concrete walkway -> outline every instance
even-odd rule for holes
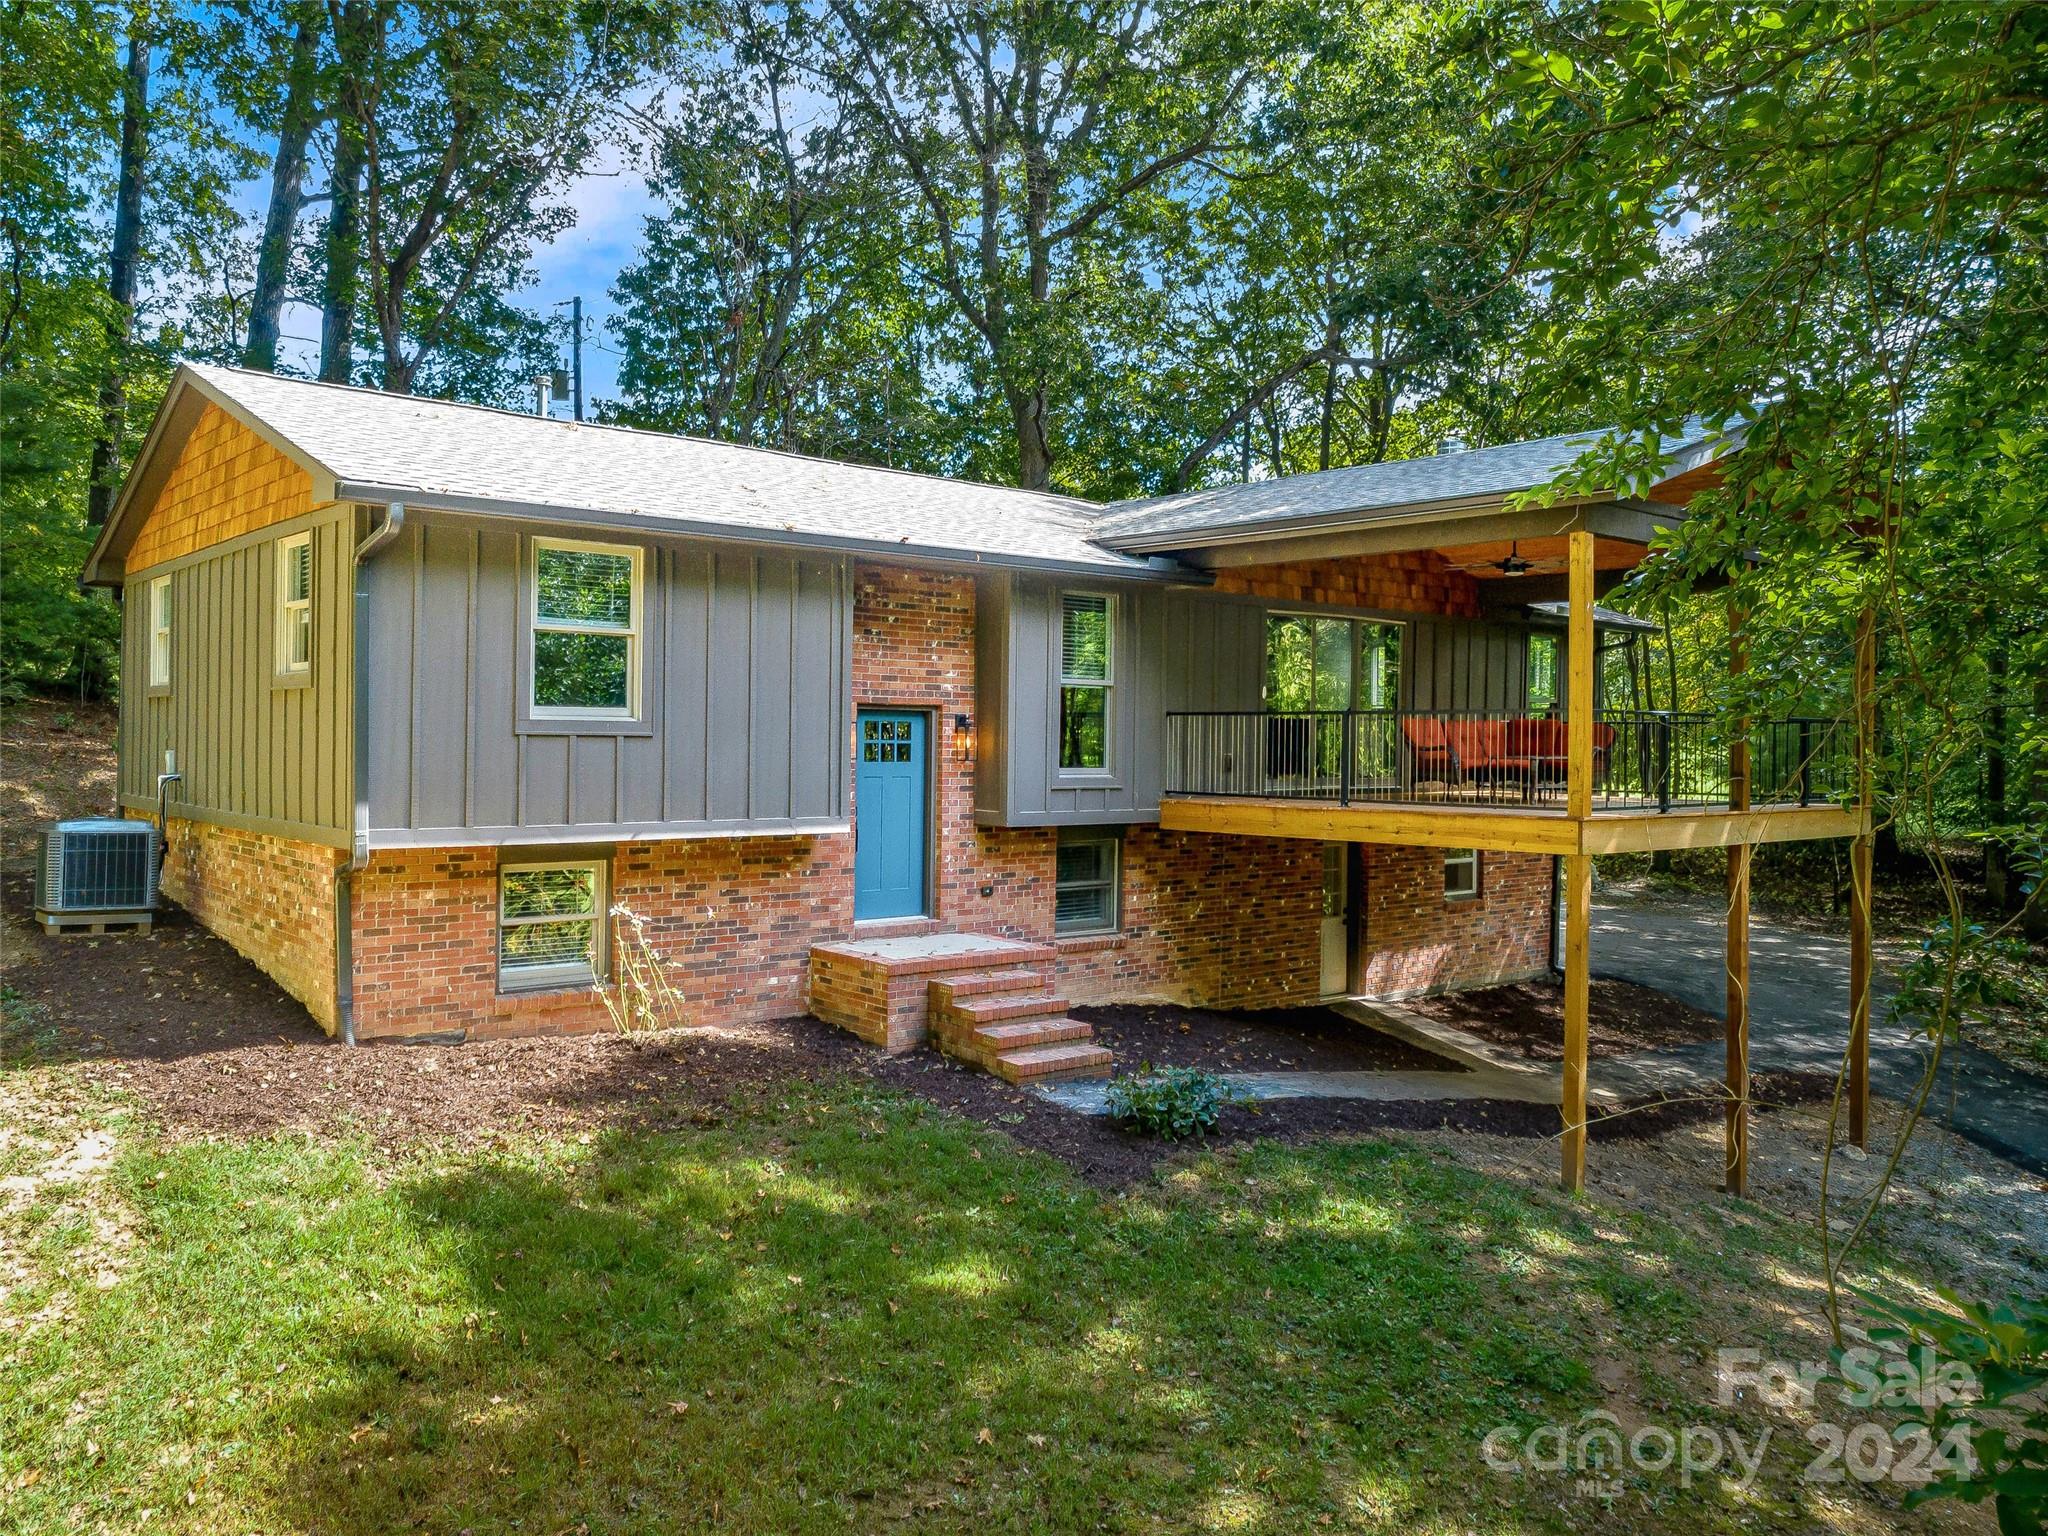
[[[1559,1082],[1545,1074],[1485,1070],[1446,1072],[1415,1071],[1319,1071],[1223,1073],[1223,1080],[1242,1098],[1259,1101],[1304,1097],[1396,1101],[1487,1099],[1559,1104],[1561,1094]],[[1106,1114],[1107,1080],[1092,1080],[1040,1086],[1038,1092],[1064,1107],[1086,1114]]]
[[[1751,1069],[1834,1072],[1840,1068],[1848,1030],[1847,933],[1819,934],[1751,918]],[[1659,900],[1653,903],[1601,902],[1593,907],[1591,972],[1656,988],[1718,1017],[1725,1009],[1725,911],[1711,900]],[[1975,1046],[1953,1041],[1944,1051],[1942,1071],[1929,1114],[1948,1124],[1953,1086],[1953,1130],[2032,1171],[2048,1174],[2048,1080],[2016,1069]],[[1625,1092],[1718,1079],[1724,1070],[1724,1043],[1715,1040],[1591,1064],[1592,1083]],[[1913,1096],[1923,1072],[1929,1046],[1886,1018],[1892,993],[1882,948],[1873,985],[1871,1075],[1873,1091],[1900,1101]]]

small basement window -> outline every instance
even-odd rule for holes
[[[1446,849],[1444,857],[1444,895],[1446,899],[1475,899],[1480,893],[1480,855],[1476,849]]]
[[[1107,726],[1109,694],[1112,684],[1114,599],[1104,594],[1064,593],[1061,598],[1059,765],[1061,769],[1104,770],[1107,766]]]
[[[505,991],[592,985],[604,968],[605,869],[602,863],[500,866],[499,985]]]
[[[531,707],[534,717],[636,718],[639,708],[641,615],[643,610],[642,552],[634,547],[539,539],[534,542],[531,626]]]
[[[149,646],[148,659],[148,686],[152,688],[168,688],[171,681],[172,635],[172,582],[169,576],[152,579],[148,587]]]
[[[277,631],[275,671],[282,676],[299,676],[310,672],[312,642],[312,544],[310,531],[278,541]]]
[[[1120,840],[1114,829],[1061,829],[1056,852],[1055,909],[1054,931],[1059,936],[1108,933],[1116,931],[1120,918]]]

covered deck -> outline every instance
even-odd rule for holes
[[[1166,830],[1528,853],[1558,857],[1564,1006],[1561,1179],[1569,1190],[1584,1187],[1586,1152],[1592,860],[1598,855],[1683,848],[1727,849],[1725,1189],[1747,1190],[1749,1112],[1748,1021],[1749,877],[1752,848],[1764,843],[1832,838],[1851,839],[1852,941],[1847,1090],[1851,1141],[1865,1144],[1868,1100],[1871,695],[1874,652],[1867,624],[1856,640],[1855,707],[1849,718],[1794,717],[1733,723],[1664,709],[1600,709],[1595,594],[1640,559],[1647,547],[1602,524],[1622,510],[1611,506],[1550,513],[1562,534],[1506,542],[1498,562],[1473,559],[1493,546],[1445,547],[1445,529],[1420,522],[1337,538],[1294,538],[1287,555],[1423,549],[1480,577],[1481,612],[1499,611],[1505,590],[1538,595],[1545,564],[1563,578],[1561,671],[1554,697],[1538,708],[1474,709],[1358,708],[1175,711],[1167,716],[1161,823]],[[1248,564],[1260,555],[1249,543],[1207,552],[1219,569]],[[1732,666],[1746,664],[1740,614],[1731,614]]]

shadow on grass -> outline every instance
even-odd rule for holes
[[[1107,1197],[978,1129],[894,1096],[846,1084],[795,1089],[718,1128],[569,1140],[534,1137],[396,1162],[355,1147],[287,1140],[151,1151],[123,1175],[149,1235],[134,1276],[25,1354],[43,1404],[23,1403],[19,1429],[41,1436],[95,1382],[108,1459],[82,1468],[55,1515],[120,1525],[146,1504],[194,1529],[607,1531],[709,1526],[750,1531],[1316,1528],[1321,1523],[1438,1523],[1488,1509],[1513,1528],[1566,1528],[1557,1484],[1487,1473],[1477,1447],[1490,1427],[1570,1417],[1588,1405],[1590,1340],[1601,1332],[1665,1336],[1685,1318],[1686,1297],[1567,1201],[1531,1198],[1390,1143],[1251,1146],[1176,1170],[1163,1185]],[[1672,1252],[1670,1263],[1740,1273],[1738,1256]],[[64,1447],[31,1443],[23,1454],[63,1460]]]
[[[1248,1513],[1338,1514],[1333,1470],[1405,1504],[1417,1445],[1464,1470],[1484,1429],[1588,1378],[1558,1338],[1506,1308],[1467,1240],[1415,1212],[1466,1204],[1465,1178],[1380,1151],[1333,1152],[1335,1180],[1279,1149],[1248,1158],[1255,1194],[1192,1174],[1180,1198],[1105,1204],[1047,1168],[934,1115],[814,1098],[779,1143],[748,1149],[725,1137],[601,1140],[569,1167],[491,1161],[402,1183],[398,1206],[446,1284],[439,1304],[369,1317],[337,1337],[341,1379],[293,1412],[287,1434],[300,1453],[278,1513],[290,1526],[342,1531],[415,1521],[428,1529],[722,1522],[743,1530],[845,1529],[911,1516],[943,1526],[1070,1529],[1149,1514],[1178,1529],[1234,1523]],[[1511,1201],[1481,1220],[1508,1244],[1528,1240]]]

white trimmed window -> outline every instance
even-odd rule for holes
[[[1107,764],[1109,702],[1113,679],[1114,599],[1108,595],[1070,592],[1061,594],[1059,767],[1064,770],[1106,770]]]
[[[500,867],[499,941],[499,984],[503,991],[591,985],[603,972],[605,929],[605,866],[600,862],[508,865]]]
[[[312,539],[309,531],[279,541],[277,545],[276,673],[285,676],[303,675],[310,671],[312,648]]]
[[[1475,899],[1480,893],[1480,857],[1477,849],[1446,849],[1444,857],[1444,895],[1446,899]]]
[[[1115,932],[1120,920],[1120,840],[1113,829],[1089,828],[1060,829],[1056,853],[1055,908],[1054,930],[1060,936]]]
[[[151,688],[167,688],[171,681],[172,639],[172,583],[169,575],[150,580],[147,597],[149,624],[148,684]]]
[[[531,630],[531,711],[535,717],[637,718],[639,707],[643,597],[643,557],[640,548],[536,538],[533,556]]]

